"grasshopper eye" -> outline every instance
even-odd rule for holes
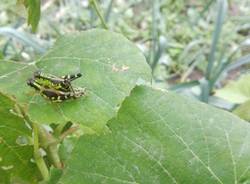
[[[36,82],[33,78],[29,78],[27,81],[27,85],[32,86],[30,87],[34,87],[34,85]]]
[[[78,78],[82,76],[82,74],[81,73],[77,73],[76,76]]]

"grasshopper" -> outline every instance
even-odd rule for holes
[[[75,92],[74,91],[73,88],[71,84],[71,80],[72,81],[82,76],[81,72],[74,75],[67,75],[60,77],[59,77],[49,74],[42,73],[41,71],[35,71],[33,75],[35,79],[36,79],[38,83],[48,88],[52,88],[58,90],[66,92],[71,91]]]
[[[59,77],[49,74],[42,73],[41,71],[37,71],[33,73],[33,78],[31,78],[27,80],[27,84],[35,89],[40,92],[41,96],[42,96],[54,102],[61,102],[65,100],[71,99],[75,99],[85,95],[85,89],[83,88],[73,88],[70,82],[82,76],[83,75],[79,73],[74,75],[67,75],[60,77]]]

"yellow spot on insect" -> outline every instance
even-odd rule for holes
[[[9,165],[7,166],[2,166],[0,167],[4,170],[9,170],[15,167],[13,165]]]

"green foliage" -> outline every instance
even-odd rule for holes
[[[246,101],[246,102],[242,104],[233,111],[234,115],[235,114],[242,119],[243,119],[250,122],[250,100]]]
[[[211,79],[215,77],[212,74],[212,72],[216,70],[214,70],[214,65],[216,61],[215,56],[219,41],[220,35],[222,30],[224,19],[225,15],[226,17],[227,5],[227,0],[219,0],[218,3],[217,18],[216,16],[215,28],[212,39],[211,49],[208,57],[208,61],[205,77],[206,82],[201,84],[201,90],[202,88],[201,96],[201,100],[205,102],[208,102],[208,100],[214,84],[213,84]]]
[[[250,86],[249,82],[250,78],[250,75],[243,75],[239,80],[235,81],[231,81],[224,87],[218,90],[216,90],[216,96],[217,96],[226,100],[230,102],[239,104],[247,101],[250,100]]]
[[[36,164],[32,162],[33,152],[33,148],[30,141],[32,132],[25,123],[24,120],[15,113],[16,108],[14,102],[10,99],[1,93],[0,94],[0,154],[0,183],[6,184],[11,183],[36,183],[39,178],[39,172],[37,169]]]
[[[18,103],[25,105],[28,110],[27,113],[32,121],[42,124],[45,123],[65,123],[69,121],[75,122],[88,127],[96,131],[101,130],[105,124],[107,120],[114,116],[121,102],[130,92],[139,79],[141,80],[150,81],[150,71],[147,65],[144,61],[144,57],[139,53],[137,48],[126,39],[118,34],[112,33],[102,30],[93,30],[78,34],[65,36],[58,40],[54,47],[49,51],[47,55],[36,61],[31,64],[9,62],[5,63],[0,63],[0,87],[1,91],[16,98]],[[84,76],[71,83],[79,87],[86,87],[87,98],[82,98],[75,100],[68,101],[64,103],[52,103],[44,99],[26,84],[26,80],[32,76],[34,71],[41,69],[43,72],[53,74],[57,76],[62,76],[68,74],[81,72]],[[49,116],[44,115],[49,113]]]
[[[143,86],[135,87],[137,83],[146,83],[150,81],[150,70],[143,57],[135,46],[125,38],[118,34],[104,30],[97,29],[71,35],[67,35],[60,38],[49,52],[38,60],[31,63],[0,62],[0,92],[15,98],[16,104],[5,96],[1,97],[0,113],[1,111],[0,126],[4,127],[0,133],[1,140],[9,144],[0,144],[0,154],[3,159],[8,159],[0,163],[7,165],[1,173],[1,180],[6,183],[17,180],[28,181],[35,183],[40,179],[44,183],[80,183],[84,180],[88,183],[122,183],[126,182],[135,183],[179,183],[226,183],[247,181],[249,177],[248,163],[249,157],[249,146],[246,137],[250,128],[248,124],[227,113],[172,93]],[[57,103],[53,103],[43,98],[25,83],[37,69],[58,76],[79,72],[84,75],[71,83],[74,85],[87,88],[88,97]],[[67,138],[67,135],[79,130],[80,135],[84,134],[81,138],[77,137]],[[44,124],[49,125],[51,130],[47,130]],[[6,155],[6,150],[12,154]],[[42,148],[44,155],[40,152]],[[25,126],[29,123],[29,128]],[[34,159],[34,163],[29,162]],[[40,173],[38,177],[37,169]]]
[[[14,39],[18,40],[18,42],[28,47],[29,47],[33,48],[35,52],[43,54],[46,50],[33,38],[32,37],[32,36],[26,33],[18,32],[15,29],[11,28],[6,28],[2,27],[4,28],[0,28],[0,35],[1,35]]]
[[[97,3],[96,0],[89,0],[90,3],[93,8],[96,12],[100,20],[101,20],[102,26],[104,29],[108,29],[108,27],[100,11],[100,8],[99,8]]]
[[[81,181],[88,183],[196,183],[204,183],[208,184],[221,183],[241,183],[248,182],[250,174],[249,169],[249,154],[250,148],[248,138],[250,127],[246,122],[242,121],[226,112],[222,111],[166,91],[156,90],[149,87],[140,86],[133,89],[130,96],[126,98],[119,111],[117,116],[108,123],[112,133],[108,135],[96,136],[90,136],[86,135],[80,138],[75,147],[69,159],[64,173],[59,183],[68,184],[77,184]]]
[[[197,1],[189,0],[185,1],[181,0],[158,0],[154,1],[148,0],[127,0],[115,1],[111,0],[95,1],[67,1],[63,2],[51,1],[46,1],[42,3],[43,17],[40,22],[41,26],[39,30],[39,41],[45,45],[51,45],[58,36],[67,32],[79,30],[85,30],[90,28],[103,26],[115,31],[120,32],[140,46],[147,58],[147,60],[153,70],[154,78],[159,85],[167,87],[173,83],[188,82],[193,79],[198,80],[205,76],[208,70],[208,60],[213,62],[211,69],[211,76],[206,89],[211,90],[203,93],[204,98],[203,101],[208,101],[208,96],[219,79],[224,63],[238,47],[238,51],[226,63],[230,63],[246,53],[240,46],[243,41],[247,38],[249,28],[248,21],[245,17],[249,16],[248,6],[248,0],[237,1],[228,1],[228,9],[225,0],[216,1],[214,0],[201,0]],[[17,43],[14,43],[11,39],[10,43],[2,42],[5,47],[4,56],[8,56],[17,60],[23,60],[23,53],[28,54],[31,61],[34,57],[33,52],[28,49],[26,44],[22,50]],[[11,18],[18,15],[9,13],[7,8],[8,16],[8,20],[13,22],[13,25],[20,25],[22,31],[28,28],[17,19]],[[195,97],[201,94],[195,93]],[[212,45],[211,39],[215,40]],[[171,81],[167,85],[166,81]],[[103,12],[105,19],[101,14]]]
[[[40,9],[41,4],[40,0],[17,0],[18,2],[23,4],[26,8],[28,12],[28,21],[27,19],[28,25],[31,25],[33,33],[34,32],[38,29],[37,28],[39,23],[41,10]]]
[[[67,35],[58,40],[54,47],[45,56],[38,60],[31,63],[13,62],[0,62],[0,92],[16,100],[15,116],[10,113],[10,106],[3,101],[0,107],[13,116],[8,117],[1,113],[0,123],[5,127],[5,123],[10,123],[10,126],[18,126],[16,118],[20,121],[28,123],[33,129],[26,127],[29,132],[30,136],[33,130],[33,142],[29,142],[29,146],[30,150],[22,151],[18,157],[10,157],[9,165],[3,165],[3,169],[11,169],[17,174],[1,170],[1,180],[8,181],[12,181],[11,175],[17,176],[24,180],[28,178],[34,182],[42,178],[51,182],[58,180],[60,173],[56,170],[62,168],[62,164],[58,147],[63,139],[72,131],[79,130],[83,133],[106,132],[105,126],[108,120],[115,116],[118,109],[124,98],[128,96],[133,87],[138,83],[150,81],[150,70],[145,61],[143,56],[134,45],[121,35],[103,30],[93,30],[73,35]],[[32,77],[34,72],[39,69],[46,73],[58,76],[75,73],[83,73],[82,77],[72,82],[73,86],[87,87],[87,97],[68,101],[61,103],[54,103],[42,98],[40,94],[26,84],[28,78]],[[27,168],[31,170],[38,166],[40,173],[39,177],[34,175],[38,172],[32,172],[34,176],[28,176]],[[52,133],[42,126],[43,124],[56,124]],[[15,137],[14,141],[19,137],[23,137],[22,130],[8,134]],[[57,168],[51,171],[51,178],[49,178],[48,171],[51,165]],[[0,155],[6,154],[6,147],[0,150]],[[72,123],[80,125],[80,127],[71,127]],[[25,166],[17,164],[19,158]],[[3,128],[2,138],[7,139],[3,133],[7,131]],[[41,155],[39,149],[43,149],[45,156]],[[31,158],[35,162],[29,167],[30,162]],[[10,146],[11,145],[17,142],[9,142]],[[14,150],[14,153],[19,154],[19,152]],[[7,164],[6,161],[0,163]],[[17,167],[13,169],[13,165]]]
[[[226,0],[175,1],[169,0],[123,0],[119,1],[105,0],[98,4],[98,1],[46,1],[42,2],[43,16],[37,41],[31,35],[20,32],[28,28],[18,19],[12,19],[21,15],[0,5],[0,26],[13,21],[12,28],[0,27],[0,34],[7,38],[0,39],[0,49],[4,60],[11,59],[20,62],[0,61],[0,135],[0,183],[39,183],[43,184],[92,183],[248,183],[250,179],[249,166],[249,145],[248,141],[249,124],[230,114],[172,93],[150,87],[140,86],[134,87],[138,84],[149,84],[153,72],[154,84],[166,87],[166,81],[179,84],[172,86],[173,90],[185,92],[190,88],[189,93],[195,96],[202,96],[203,101],[210,101],[212,89],[224,79],[227,73],[249,62],[249,56],[239,57],[248,52],[238,44],[249,34],[247,26],[248,20],[240,19],[249,12],[245,0],[237,4],[230,0],[228,9]],[[39,93],[26,84],[27,80],[39,69],[46,73],[58,76],[80,72],[84,76],[72,82],[72,87],[86,87],[87,96],[58,103],[54,103],[41,97]],[[34,32],[37,28],[40,17],[40,0],[18,0],[28,10],[28,23]],[[241,92],[242,86],[246,87],[247,79],[240,86],[241,90],[230,89],[239,96],[245,103],[233,112],[248,121],[249,104],[248,91]],[[147,65],[143,56],[136,47],[120,34],[98,29],[78,33],[74,32],[100,26],[100,20],[102,27],[121,33],[139,45],[142,49],[152,70]],[[43,53],[59,35],[73,31],[73,33],[60,37],[49,52],[37,60],[34,52]],[[241,58],[233,63],[236,57]],[[225,18],[226,9],[228,13]]]
[[[235,81],[229,81],[229,83],[227,85],[222,88],[218,90],[216,90],[216,96],[226,100],[229,102],[236,104],[241,104],[232,112],[241,118],[247,121],[250,121],[250,96],[250,84],[249,86],[250,75],[246,74],[247,75],[244,75],[239,79]]]

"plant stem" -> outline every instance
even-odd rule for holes
[[[152,1],[152,23],[153,21],[152,28],[152,43],[150,55],[149,62],[153,71],[154,67],[154,65],[153,67],[155,61],[154,61],[156,53],[158,40],[157,33],[157,24],[156,15],[158,3],[158,0],[154,0],[156,1]]]
[[[62,163],[58,153],[58,143],[54,143],[54,144],[49,145],[47,149],[46,148],[46,152],[48,155],[49,159],[55,168],[60,169],[64,168],[63,167],[63,163]]]
[[[26,114],[23,108],[17,102],[17,107],[21,113],[24,119],[29,125],[33,127],[33,134],[34,132],[33,138],[33,142],[34,150],[33,155],[37,166],[43,178],[43,180],[47,181],[49,178],[49,171],[45,162],[39,151],[39,125],[31,121],[27,115]]]
[[[108,22],[110,17],[111,12],[113,3],[114,0],[110,0],[107,10],[105,14],[105,21]]]
[[[40,156],[39,147],[39,136],[38,129],[39,129],[37,124],[35,123],[33,123],[34,140],[34,158],[36,162],[37,166],[39,169],[44,180],[47,181],[49,178],[49,172],[47,167],[41,155]]]
[[[217,47],[219,42],[219,40],[221,33],[224,19],[226,12],[227,5],[227,1],[225,0],[218,0],[218,4],[217,15],[215,25],[215,29],[213,33],[211,48],[208,58],[208,64],[206,69],[205,78],[201,85],[201,101],[205,102],[207,103],[209,99],[210,94],[212,90],[213,86],[212,82],[213,78],[212,73],[213,73],[214,65],[216,58],[215,56]]]
[[[102,24],[103,28],[108,29],[108,27],[101,13],[98,5],[96,1],[97,0],[90,0],[90,3],[93,8],[96,12]]]
[[[226,2],[224,0],[220,0],[218,3],[217,17],[216,19],[215,30],[213,34],[211,50],[208,59],[208,63],[206,73],[206,79],[209,80],[210,80],[213,67],[215,60],[215,54],[217,46],[219,41],[220,35],[222,29],[224,18],[226,11]]]
[[[45,129],[43,127],[39,127],[39,135],[41,147],[45,150],[50,161],[53,165],[55,167],[59,169],[60,169],[64,166],[63,165],[60,160],[60,158],[58,152],[58,144],[61,142],[57,139],[50,133]]]

